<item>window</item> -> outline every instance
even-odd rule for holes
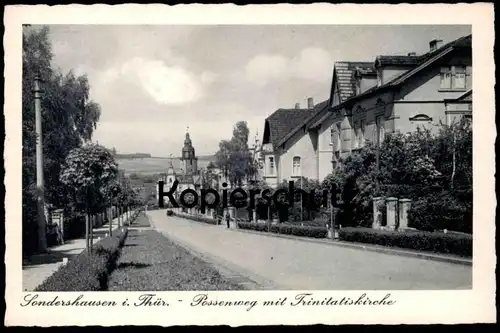
[[[295,176],[301,176],[301,158],[297,156],[293,157],[293,166],[292,175]]]
[[[340,125],[338,124],[333,124],[330,130],[331,136],[331,141],[330,145],[334,146],[333,147],[333,150],[336,151],[340,149]]]
[[[444,67],[446,68],[442,68],[441,71],[440,78],[441,76],[440,83],[441,81],[440,85],[441,89],[451,89],[451,78],[452,72],[451,74],[451,70],[452,69]]]
[[[359,130],[359,124],[358,122],[354,122],[353,130],[352,134],[353,132],[352,148],[355,149],[359,148],[359,138],[358,134]]]
[[[376,119],[376,136],[377,134],[376,141],[377,139],[376,144],[380,146],[382,143],[384,139],[385,134],[385,130],[384,125],[385,127],[383,116],[377,116]]]
[[[440,79],[440,89],[466,89],[466,66],[452,66],[450,67],[445,67],[441,68]]]
[[[275,169],[274,161],[274,157],[269,157],[269,174],[274,174],[274,167]]]
[[[358,130],[357,136],[358,146],[360,148],[364,146],[364,138],[365,124],[365,120],[361,120],[360,123]]]
[[[465,89],[466,87],[466,71],[465,67],[459,66],[460,67],[455,67],[454,84],[454,88],[459,89]]]

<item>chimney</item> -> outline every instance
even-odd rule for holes
[[[314,104],[312,96],[311,98],[310,96],[307,100],[308,105],[308,109],[312,109],[314,108]]]
[[[430,52],[437,50],[438,48],[442,46],[442,42],[444,41],[438,39],[434,39],[429,42]]]
[[[295,109],[300,109],[300,103],[296,103],[295,105]]]
[[[410,52],[409,51],[408,56],[416,56],[416,52]]]

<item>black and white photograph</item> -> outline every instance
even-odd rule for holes
[[[398,291],[437,291],[472,292],[475,281],[477,224],[494,226],[494,220],[478,220],[476,169],[482,161],[473,161],[473,132],[482,132],[476,123],[477,112],[494,115],[496,111],[476,108],[477,84],[473,24],[364,24],[360,19],[357,24],[123,24],[22,23],[22,62],[19,107],[20,155],[18,183],[22,182],[22,209],[17,209],[17,221],[5,221],[20,228],[22,275],[17,280],[20,306],[29,309],[58,304],[100,308],[87,303],[86,294],[103,303],[108,292],[132,292],[130,306],[172,306],[162,292],[191,292],[184,302],[194,308],[212,304],[215,312],[231,306],[247,312],[262,306],[387,306],[397,303]],[[282,297],[258,303],[247,294],[226,300],[216,292],[288,292]],[[331,296],[314,294],[314,290],[331,291]]]

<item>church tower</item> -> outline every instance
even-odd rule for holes
[[[192,144],[189,133],[187,131],[186,134],[184,142],[184,146],[182,149],[181,162],[182,160],[183,169],[185,174],[197,174],[197,158],[195,155],[195,150]]]

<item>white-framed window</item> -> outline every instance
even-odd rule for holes
[[[365,138],[364,139],[365,124],[365,120],[360,120],[359,126],[357,130],[357,137],[358,147],[361,148],[364,146],[364,142]]]
[[[385,133],[385,121],[383,116],[377,116],[376,119],[376,136],[377,134],[376,141],[377,139],[376,144],[380,146],[382,143],[384,139]]]
[[[466,87],[466,68],[463,66],[455,66],[454,69],[453,88],[458,89],[465,89]]]
[[[440,79],[440,88],[443,89],[451,89],[452,85],[452,75],[451,68],[446,67],[442,67],[444,68],[441,68]]]
[[[440,89],[466,89],[466,66],[451,66],[449,67],[442,67],[440,73]]]
[[[337,124],[333,124],[330,129],[330,136],[331,140],[330,145],[333,146],[333,151],[337,151],[340,150],[340,145],[341,141],[340,134],[340,125],[338,122]]]
[[[292,175],[295,176],[301,176],[301,157],[297,156],[293,157],[293,162]]]
[[[271,156],[269,158],[269,173],[270,175],[274,175],[275,171],[275,163],[274,158],[275,157]]]
[[[354,149],[358,149],[359,147],[358,135],[359,129],[359,122],[354,122],[353,127],[353,132],[352,130],[353,135],[352,142],[352,148]]]

